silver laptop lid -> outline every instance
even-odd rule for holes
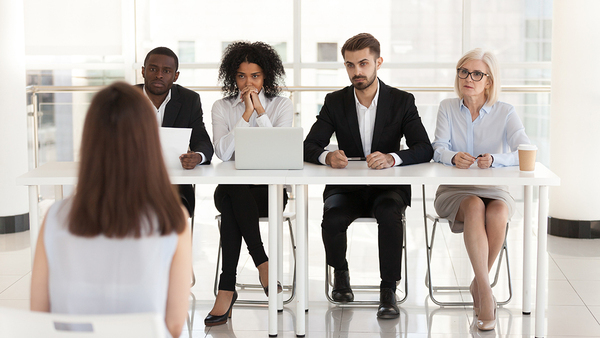
[[[235,165],[236,169],[303,169],[303,129],[299,127],[274,127],[270,128],[258,127],[239,127],[235,129]]]

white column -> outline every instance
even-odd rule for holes
[[[0,52],[0,64],[3,70],[3,78],[0,82],[0,122],[0,179],[0,223],[3,227],[12,222],[21,222],[27,217],[28,209],[28,190],[26,186],[16,186],[15,179],[28,171],[28,166],[26,98],[25,87],[26,83],[24,35],[24,9],[22,0],[0,0]]]
[[[554,0],[553,7],[552,70],[551,117],[550,122],[551,150],[551,170],[561,178],[561,185],[550,189],[550,203],[549,216],[562,219],[588,221],[600,220],[600,204],[596,194],[600,189],[600,179],[598,179],[598,168],[600,164],[600,156],[594,153],[600,119],[598,104],[600,100],[600,42],[600,24],[598,24],[598,13],[600,13],[600,0]]]

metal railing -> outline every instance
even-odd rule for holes
[[[33,140],[34,162],[35,169],[39,166],[39,137],[38,133],[39,129],[39,119],[44,114],[40,111],[38,94],[53,93],[93,93],[99,91],[106,86],[27,86],[26,91],[31,97],[31,106],[28,115],[33,118]],[[502,92],[507,93],[550,93],[552,87],[548,85],[539,85],[537,86],[502,86]],[[453,92],[455,87],[449,86],[401,86],[396,88],[413,93],[436,93]],[[338,90],[344,87],[330,86],[286,86],[283,90],[290,93],[292,97],[294,93],[311,92],[330,92]],[[217,92],[221,91],[221,87],[215,86],[185,86],[189,89],[198,92]]]
[[[27,93],[34,95],[40,93],[53,93],[96,92],[104,88],[106,86],[26,86]],[[539,85],[537,86],[502,86],[502,92],[507,93],[548,93],[552,90],[550,85]],[[344,86],[286,86],[283,91],[292,92],[329,92],[341,89]],[[454,92],[453,86],[399,86],[398,89],[410,92]],[[220,91],[222,87],[216,86],[186,86],[188,89],[199,92]]]

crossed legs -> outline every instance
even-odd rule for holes
[[[473,195],[463,199],[455,219],[464,223],[464,240],[467,252],[472,265],[475,276],[471,287],[474,299],[474,308],[479,308],[479,319],[487,321],[495,318],[495,302],[489,280],[489,273],[503,245],[508,217],[508,206],[501,200],[484,199]]]

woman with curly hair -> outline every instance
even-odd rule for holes
[[[278,96],[285,72],[280,58],[272,47],[262,42],[252,42],[238,41],[229,45],[224,52],[219,71],[219,81],[223,83],[222,90],[226,97],[214,103],[212,111],[213,141],[216,155],[223,161],[235,160],[235,128],[253,128],[292,127],[293,107],[290,99]],[[205,319],[205,326],[225,324],[231,315],[232,307],[238,297],[235,288],[237,267],[243,237],[259,274],[259,281],[268,296],[268,258],[264,249],[259,230],[259,217],[268,216],[268,189],[266,185],[219,185],[214,192],[215,205],[221,214],[221,225],[220,229],[223,259],[218,292],[213,308]],[[281,286],[278,282],[277,293],[281,292]],[[288,198],[284,192],[284,206]]]

